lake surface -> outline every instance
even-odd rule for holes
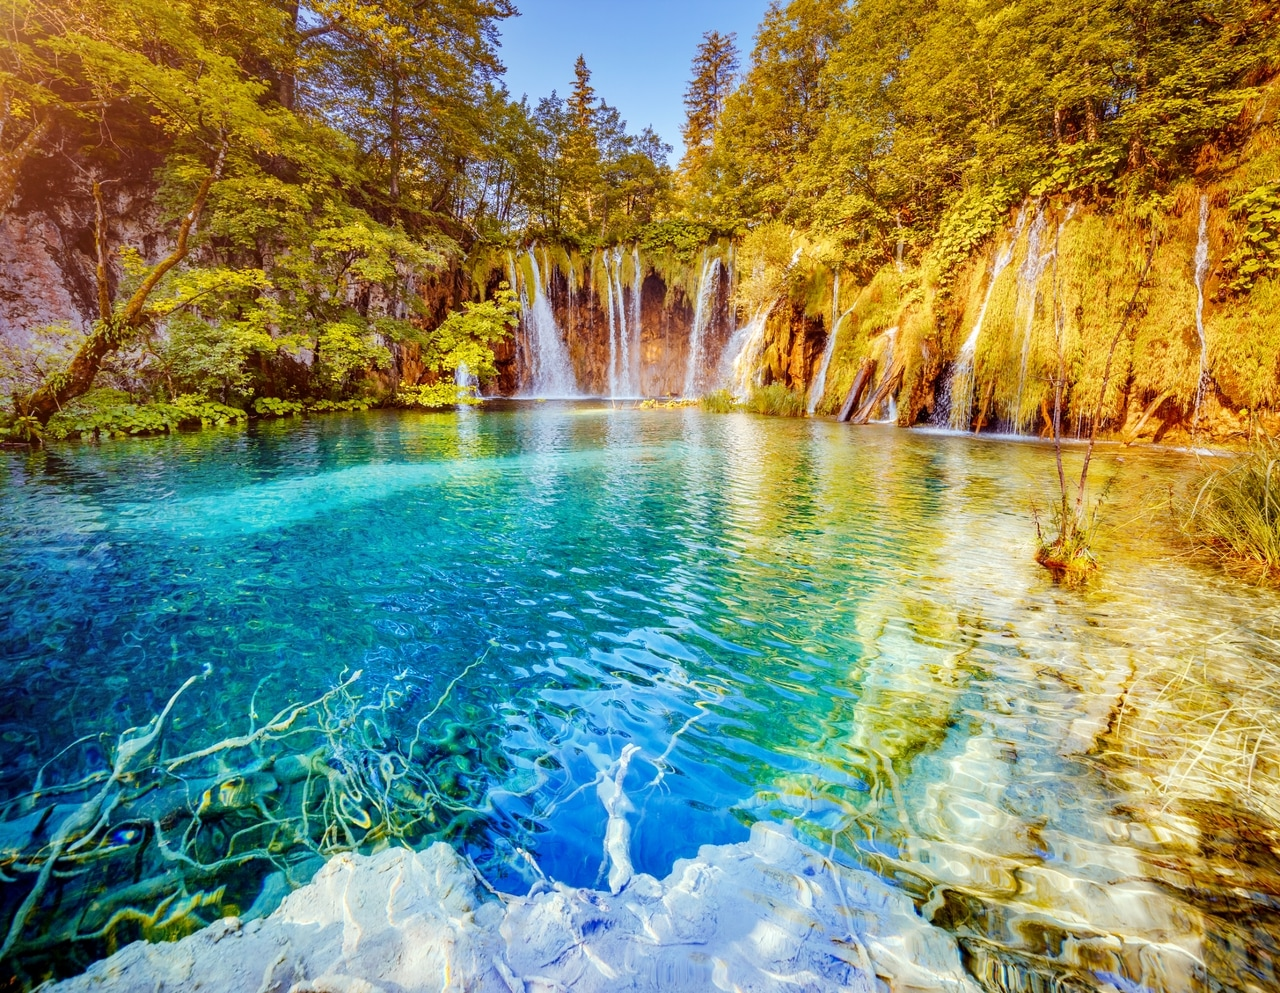
[[[927,918],[958,936],[969,968],[990,990],[1276,989],[1280,896],[1273,743],[1240,714],[1264,705],[1280,661],[1280,597],[1193,557],[1174,541],[1163,502],[1197,470],[1190,455],[1103,449],[1094,478],[1115,481],[1102,512],[1101,575],[1083,590],[1060,588],[1033,561],[1032,503],[1052,500],[1053,452],[1043,445],[804,421],[546,402],[436,415],[375,412],[0,457],[0,863],[6,931],[70,813],[106,786],[116,798],[81,844],[67,843],[4,968],[26,983],[75,971],[130,939],[176,937],[223,914],[265,912],[336,850],[451,840],[497,889],[523,892],[541,875],[578,886],[601,886],[605,816],[595,784],[631,744],[632,857],[638,870],[661,876],[703,844],[740,842],[757,819],[785,822],[834,859],[879,873],[911,893]],[[191,677],[143,759],[110,780],[120,734],[147,725]]]

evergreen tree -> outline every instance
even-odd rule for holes
[[[597,202],[601,160],[600,109],[596,104],[595,92],[590,82],[591,74],[584,57],[580,54],[575,65],[575,82],[566,104],[567,126],[563,149],[564,180],[567,192],[568,219],[575,228],[589,230],[596,222],[598,214]]]
[[[712,147],[715,128],[734,85],[739,67],[739,55],[735,44],[736,35],[711,31],[704,34],[692,63],[692,76],[684,96],[686,115],[682,135],[686,150],[680,164],[680,171],[687,176],[699,172],[704,165]]]

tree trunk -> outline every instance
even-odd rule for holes
[[[402,159],[402,143],[400,97],[400,81],[398,77],[393,77],[392,84],[389,129],[389,196],[393,206],[393,210],[398,208],[400,197],[400,174]]]
[[[99,321],[109,321],[111,316],[111,298],[109,286],[106,241],[106,231],[105,212],[100,181],[94,180],[92,189],[95,206],[95,230],[94,235],[96,259],[95,276],[97,291]]]
[[[900,385],[905,369],[905,362],[900,361],[894,364],[888,371],[878,387],[868,400],[850,420],[856,424],[864,424],[868,422],[876,407],[881,403]]]
[[[66,403],[89,390],[105,357],[126,341],[147,319],[146,302],[163,277],[188,255],[190,235],[204,208],[211,186],[220,176],[226,158],[227,144],[225,136],[212,169],[202,182],[190,209],[180,224],[175,245],[169,254],[157,264],[118,314],[111,314],[109,295],[104,299],[103,282],[99,282],[99,307],[106,306],[106,315],[100,319],[65,371],[49,376],[33,394],[19,400],[17,405],[21,414],[37,416],[44,423]],[[98,229],[99,242],[106,236],[101,224]],[[100,247],[100,260],[105,256]]]
[[[838,416],[838,421],[843,422],[849,421],[862,395],[871,382],[876,365],[875,359],[867,359],[860,368],[844,404]]]

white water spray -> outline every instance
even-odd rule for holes
[[[968,431],[972,408],[976,351],[985,318],[994,289],[999,277],[1012,261],[1014,250],[1025,220],[1025,211],[1020,209],[1010,243],[997,253],[987,290],[972,331],[964,343],[954,363],[944,394],[948,402],[948,424],[952,429]]]
[[[543,285],[543,278],[535,249],[529,249],[528,256],[532,273],[531,287],[522,280],[517,280],[518,272],[513,257],[509,261],[514,286],[518,284],[522,323],[526,331],[529,360],[529,384],[525,395],[536,397],[565,397],[578,396],[579,392],[566,347]]]
[[[685,397],[695,397],[698,384],[698,373],[701,367],[703,341],[713,313],[719,279],[720,261],[704,250],[702,267],[699,279],[694,318],[690,333],[686,372],[683,393]]]
[[[883,371],[876,388],[877,392],[884,388],[893,372],[893,367],[896,344],[896,340],[899,330],[898,326],[892,326],[884,332],[884,347],[881,363]],[[893,392],[888,392],[883,402],[885,406],[886,414],[879,423],[897,423],[896,397]]]
[[[1195,322],[1200,344],[1200,363],[1193,418],[1193,432],[1197,429],[1200,409],[1206,391],[1208,375],[1207,358],[1207,342],[1203,317],[1205,298],[1204,288],[1209,269],[1208,255],[1209,249],[1208,237],[1209,197],[1205,193],[1200,199],[1198,237],[1195,255],[1195,281],[1197,296]]]
[[[812,416],[821,400],[825,389],[828,370],[833,354],[839,330],[845,319],[852,313],[853,307],[839,314],[840,275],[837,271],[834,278],[831,323],[831,329],[828,335],[820,365],[810,390],[807,405],[807,413]]]
[[[759,363],[764,351],[767,320],[776,305],[775,302],[760,309],[747,324],[735,332],[726,346],[720,365],[722,381],[726,382],[726,387],[739,400],[745,399],[757,383],[757,378]]]
[[[633,357],[629,390],[631,396],[637,397],[642,395],[641,369],[643,364],[642,347],[642,293],[644,280],[639,247],[635,245],[632,250],[632,265],[633,279],[631,289],[629,326],[631,337],[631,353]]]
[[[1023,434],[1029,420],[1024,414],[1022,407],[1036,312],[1037,286],[1045,270],[1054,257],[1055,249],[1051,247],[1048,251],[1041,253],[1041,245],[1046,224],[1043,208],[1037,208],[1028,236],[1028,245],[1026,257],[1018,273],[1017,301],[1015,307],[1014,329],[1016,334],[1018,314],[1025,309],[1026,313],[1020,360],[1020,371],[1018,388],[1010,419],[1014,433]]]

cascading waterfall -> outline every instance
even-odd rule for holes
[[[618,347],[617,320],[614,293],[614,286],[611,269],[611,253],[605,252],[602,260],[605,268],[606,304],[608,323],[608,361],[607,390],[610,397],[616,397],[618,393],[618,368],[619,364]]]
[[[972,409],[976,350],[989,304],[999,277],[1012,261],[1016,244],[1025,221],[1025,210],[1020,210],[1010,242],[1005,249],[997,253],[987,290],[973,328],[963,345],[953,365],[948,382],[943,391],[947,412],[947,423],[952,429],[968,431]]]
[[[756,378],[760,360],[764,351],[767,320],[778,302],[774,301],[757,312],[747,324],[735,332],[727,344],[720,363],[722,380],[726,383],[726,387],[738,399],[745,399],[757,383]]]
[[[840,290],[840,275],[838,271],[834,276],[831,329],[828,335],[820,365],[810,390],[807,405],[807,413],[812,416],[824,393],[829,366],[832,358],[839,330],[844,320],[854,311],[851,307],[842,314],[838,313]]]
[[[1207,359],[1207,342],[1203,317],[1205,299],[1204,288],[1209,269],[1208,257],[1209,249],[1208,237],[1209,199],[1208,194],[1203,194],[1200,199],[1198,237],[1195,255],[1195,281],[1197,296],[1195,322],[1200,344],[1200,362],[1193,417],[1193,433],[1197,429],[1200,410],[1206,390],[1208,374]]]
[[[629,384],[629,394],[634,398],[642,395],[641,371],[642,361],[642,295],[644,279],[639,246],[634,245],[631,256],[633,277],[630,298],[630,312],[629,327],[631,338],[631,346],[632,364],[629,368],[631,378]]]
[[[474,396],[478,395],[479,382],[477,377],[470,371],[466,363],[460,363],[455,372],[455,383],[460,391],[466,391]]]
[[[531,248],[527,253],[532,273],[532,288],[523,280],[517,280],[518,273],[514,257],[508,257],[514,285],[518,285],[522,321],[527,335],[529,362],[529,385],[526,395],[538,397],[563,397],[578,396],[579,392],[563,336],[554,316],[548,296],[544,289],[542,273],[535,250]]]
[[[1026,314],[1020,361],[1020,373],[1017,393],[1010,420],[1014,433],[1024,433],[1030,419],[1024,415],[1022,407],[1036,312],[1037,286],[1049,262],[1053,259],[1055,251],[1052,247],[1042,254],[1040,250],[1046,223],[1043,208],[1038,208],[1029,231],[1026,257],[1018,273],[1018,286],[1014,325],[1016,333],[1018,314],[1025,304]]]
[[[639,318],[639,286],[632,289],[630,313],[627,308],[622,275],[624,259],[621,245],[604,255],[605,274],[609,328],[609,372],[608,389],[611,398],[634,398],[640,395],[639,372],[638,368],[640,323]],[[639,268],[638,248],[633,251],[632,261],[638,274]]]
[[[882,374],[876,388],[877,393],[883,388],[892,374],[893,368],[896,340],[899,330],[898,326],[894,326],[887,329],[884,333],[884,350],[881,360]],[[878,423],[896,423],[897,419],[896,396],[890,391],[886,396],[884,401],[886,416]]]
[[[704,249],[696,301],[694,319],[691,327],[686,371],[683,394],[686,398],[696,395],[698,375],[701,364],[704,337],[713,315],[721,264],[718,258],[714,258]]]

